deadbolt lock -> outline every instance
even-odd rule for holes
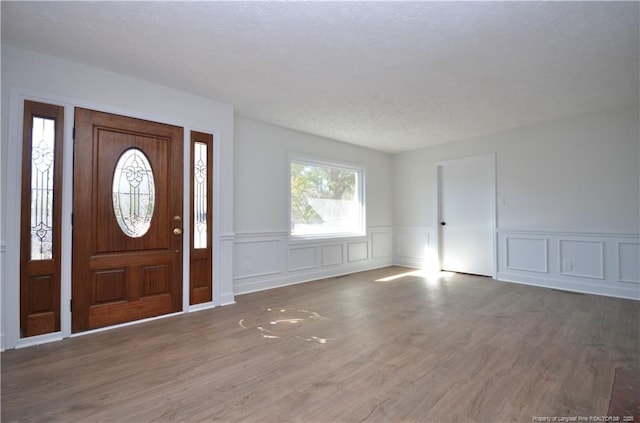
[[[173,218],[174,221],[181,221],[181,216],[177,215],[176,214]]]

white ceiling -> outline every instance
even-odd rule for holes
[[[2,42],[58,56],[216,99],[233,105],[238,114],[282,126],[388,152],[400,152],[545,121],[635,104],[639,102],[639,2],[602,2],[12,2],[2,1]]]

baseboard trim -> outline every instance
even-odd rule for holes
[[[220,297],[220,306],[232,305],[236,303],[234,298],[235,294],[234,292],[230,292],[228,293],[222,294]]]
[[[514,283],[545,288],[586,294],[597,295],[640,301],[640,289],[613,287],[609,286],[593,285],[575,281],[569,281],[540,277],[531,277],[504,272],[499,272],[497,276],[497,280],[505,282]]]
[[[304,275],[289,275],[284,277],[264,279],[240,285],[236,285],[235,294],[240,295],[248,294],[273,289],[315,281],[348,275],[353,273],[371,270],[392,266],[391,262],[373,264],[370,266],[364,266],[342,267],[340,271],[336,272],[332,271],[316,272]]]
[[[17,342],[15,348],[18,349],[58,341],[63,339],[62,332],[56,332],[47,334],[28,337],[24,338],[20,338]]]

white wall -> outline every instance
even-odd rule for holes
[[[637,261],[629,259],[637,250],[640,227],[640,144],[639,109],[634,107],[521,128],[511,131],[440,145],[431,148],[395,155],[394,160],[394,217],[398,238],[398,263],[415,264],[420,262],[420,242],[433,242],[435,231],[435,163],[443,160],[495,152],[497,156],[497,186],[498,278],[567,289],[640,299],[640,288]]]
[[[62,287],[63,304],[68,304],[70,293],[70,253],[71,243],[69,219],[64,217],[70,215],[72,178],[71,166],[73,107],[80,106],[182,126],[186,129],[214,132],[217,152],[215,207],[215,235],[217,240],[214,294],[220,304],[233,302],[232,272],[233,236],[233,108],[226,104],[99,69],[2,44],[2,182],[1,186],[2,218],[0,233],[0,253],[7,255],[0,262],[6,264],[2,271],[2,323],[3,347],[12,347],[16,345],[18,325],[19,253],[19,220],[20,157],[22,101],[27,98],[64,105],[66,119],[63,208],[63,252]],[[70,317],[67,307],[62,307],[63,334],[70,334]],[[189,223],[185,214],[185,225]]]
[[[391,264],[393,255],[392,212],[392,156],[376,151],[275,126],[236,115],[235,122],[235,225],[236,241],[234,273],[236,293],[242,293]],[[351,162],[362,165],[366,170],[366,212],[367,236],[344,239],[302,242],[289,240],[288,224],[289,208],[289,154],[299,154],[331,160]]]

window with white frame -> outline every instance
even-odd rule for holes
[[[290,158],[290,233],[292,237],[325,237],[360,236],[365,234],[364,169],[356,166],[306,159]]]

